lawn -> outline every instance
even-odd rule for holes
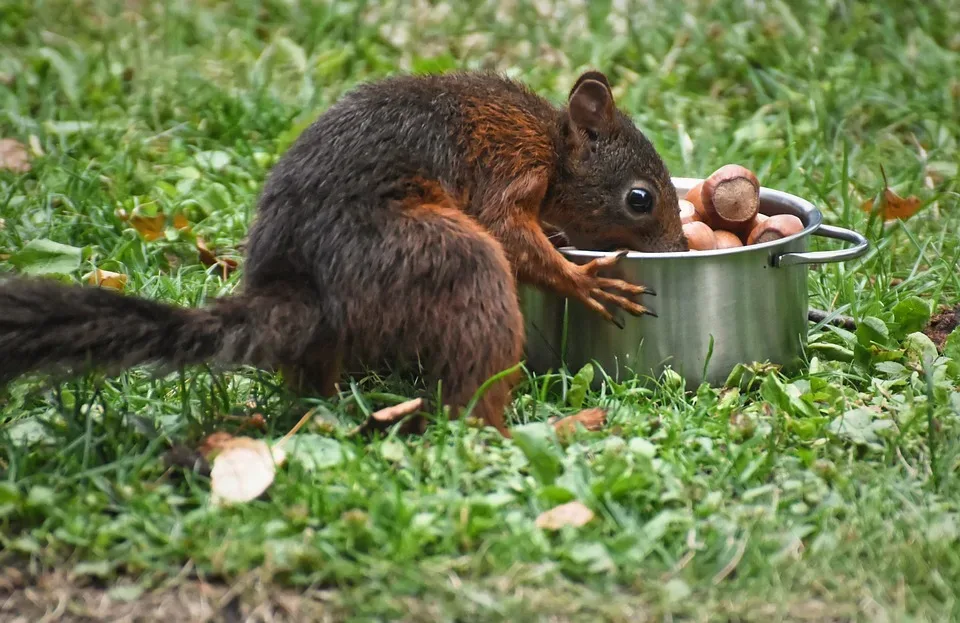
[[[668,374],[653,388],[633,380],[585,393],[577,370],[526,378],[509,415],[528,443],[515,443],[464,422],[437,423],[422,437],[379,436],[366,441],[347,435],[369,410],[413,395],[415,379],[356,378],[332,401],[296,399],[264,371],[193,368],[159,378],[147,369],[61,380],[30,376],[0,391],[0,619],[38,620],[43,612],[112,620],[129,613],[185,621],[219,611],[227,621],[254,613],[262,620],[524,621],[529,620],[956,620],[960,613],[960,333],[954,332],[939,357],[922,331],[931,315],[960,301],[960,152],[960,11],[953,0],[827,0],[591,2],[408,2],[0,0],[0,136],[26,145],[30,172],[0,171],[0,270],[28,270],[80,284],[96,269],[126,276],[125,292],[194,307],[236,288],[242,269],[242,243],[268,168],[315,116],[359,81],[400,72],[497,67],[560,103],[580,70],[595,66],[612,77],[618,102],[650,136],[675,175],[704,176],[728,161],[750,166],[766,185],[807,197],[823,210],[826,222],[865,232],[873,245],[865,258],[810,271],[811,305],[857,319],[853,332],[811,324],[809,366],[793,377],[761,366],[730,385],[684,392]],[[214,430],[277,439],[313,407],[317,417],[300,433],[304,446],[280,471],[264,498],[228,509],[211,505],[209,477],[169,465],[171,447],[183,454]],[[559,443],[541,437],[548,416],[603,405],[611,414],[606,429]],[[912,219],[887,222],[860,207],[884,189],[881,166],[893,191],[922,201]],[[545,532],[534,524],[542,511],[578,499],[597,515],[585,526]],[[199,237],[220,262],[198,254]]]

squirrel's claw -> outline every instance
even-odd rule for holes
[[[626,250],[622,250],[611,255],[608,255],[594,259],[579,268],[585,274],[594,277],[599,270],[615,265],[630,252]]]
[[[619,279],[599,278],[595,278],[599,288],[608,289],[635,296],[640,295],[657,295],[645,285],[633,284]]]
[[[616,253],[595,259],[578,267],[580,285],[576,290],[578,299],[595,312],[622,330],[625,326],[623,320],[614,317],[603,303],[611,304],[636,316],[649,315],[657,318],[657,313],[630,299],[642,295],[657,295],[650,288],[618,279],[596,276],[598,270],[614,265],[630,251],[623,250]]]
[[[598,288],[591,291],[592,298],[615,305],[620,308],[636,316],[648,315],[651,310],[622,296],[605,291]]]

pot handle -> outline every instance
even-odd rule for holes
[[[775,267],[780,267],[804,264],[815,264],[841,262],[858,258],[866,254],[869,247],[869,242],[865,237],[857,232],[848,229],[826,225],[822,225],[812,233],[816,235],[843,241],[855,246],[835,251],[805,252],[801,253],[787,253],[776,255],[771,258],[771,264]]]

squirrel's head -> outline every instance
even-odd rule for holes
[[[561,134],[563,138],[561,160],[562,170],[543,216],[550,224],[560,228],[574,247],[590,250],[627,249],[646,252],[684,251],[688,249],[679,214],[678,198],[667,168],[653,146],[628,117],[616,108],[608,79],[599,72],[591,71],[583,74],[571,90],[567,107],[562,116]]]

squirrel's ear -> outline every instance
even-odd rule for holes
[[[612,93],[605,77],[597,72],[587,72],[578,81],[570,95],[569,102],[569,115],[573,124],[594,133],[599,133],[613,124],[615,110]],[[589,74],[598,75],[602,80],[596,79]]]
[[[608,89],[611,88],[609,81],[603,73],[594,70],[590,70],[583,73],[577,80],[571,89],[569,96],[571,97],[578,87],[586,80],[595,80],[605,85]]]

